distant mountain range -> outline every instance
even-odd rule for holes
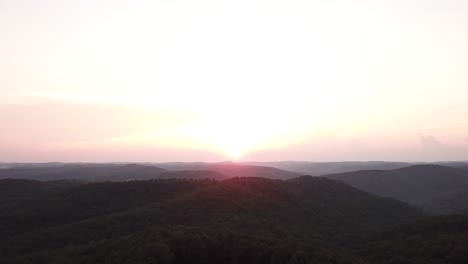
[[[49,165],[16,166],[5,169],[0,169],[0,179],[4,178],[21,179],[46,180],[73,179],[95,182],[96,181],[117,181],[140,180],[156,179],[179,178],[197,178],[225,179],[235,177],[261,177],[275,179],[290,179],[303,175],[301,174],[270,167],[249,165],[229,162],[223,162],[221,163],[170,163],[154,165],[128,164],[56,164]],[[186,171],[182,173],[179,171]]]
[[[306,175],[319,176],[329,174],[348,172],[363,170],[389,170],[402,168],[417,165],[438,165],[455,168],[468,169],[468,162],[436,162],[432,163],[416,162],[388,162],[384,161],[346,162],[315,162],[293,161],[282,161],[278,162],[248,162],[243,164],[262,166],[267,166],[299,173]]]
[[[123,162],[119,163],[64,163],[57,162],[43,163],[0,163],[0,169],[5,169],[22,167],[35,168],[61,167],[66,166],[98,166],[109,165],[116,166],[130,164],[135,164],[149,166],[154,166],[169,170],[197,170],[204,169],[221,164],[236,164],[260,166],[280,169],[297,173],[301,175],[321,176],[322,175],[363,170],[389,170],[412,166],[413,165],[438,165],[468,170],[468,161],[448,162],[433,162],[429,163],[423,162],[398,162],[376,161],[366,161],[326,162],[287,161],[280,161],[278,162],[239,162],[241,163],[227,162],[212,163],[204,162],[178,162],[156,163],[147,162],[143,163],[127,163]]]
[[[266,166],[297,172],[306,175],[319,176],[334,173],[338,173],[362,170],[385,170],[401,168],[409,166],[414,165],[413,163],[399,162],[370,161],[368,162],[313,162],[291,161],[285,161],[281,162],[250,162],[245,164],[261,166]]]
[[[215,163],[193,162],[174,162],[168,163],[127,164],[123,163],[99,164],[74,163],[70,164],[56,163],[32,164],[14,164],[0,170],[0,179],[26,179],[46,181],[63,180],[76,180],[90,182],[123,181],[182,178],[187,179],[210,179],[223,180],[236,177],[258,177],[274,179],[291,179],[305,175],[301,171],[344,182],[364,191],[400,200],[431,212],[448,214],[468,212],[468,172],[465,162],[444,162],[444,166],[431,164],[413,165],[409,163],[387,162],[337,162],[329,163],[293,162],[241,163],[225,162]],[[358,168],[366,168],[365,170],[351,171],[323,175],[323,173],[333,171],[354,170]],[[265,165],[270,165],[276,167],[269,167]],[[284,169],[296,170],[290,171]]]

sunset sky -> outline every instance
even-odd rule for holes
[[[411,161],[468,160],[468,1],[462,0],[329,0],[325,1],[273,0],[200,1],[188,0],[149,1],[145,0],[0,0],[0,161],[38,162],[51,161],[206,161],[239,160],[259,161],[278,160],[336,161],[347,160],[394,160]]]

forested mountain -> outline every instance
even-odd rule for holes
[[[159,180],[120,182],[91,183],[74,186],[63,186],[38,193],[34,199],[13,198],[10,202],[14,205],[0,212],[0,259],[4,263],[291,263],[364,263],[349,254],[348,247],[368,234],[397,225],[411,222],[426,216],[418,210],[401,202],[366,193],[339,182],[322,178],[301,177],[285,181],[260,178],[235,178],[222,181],[212,180]],[[35,184],[40,188],[49,182],[30,182],[23,187],[30,190],[30,184]],[[1,184],[17,180],[3,180]],[[26,193],[17,188],[18,193]]]
[[[325,175],[324,177],[345,182],[359,189],[387,197],[391,197],[418,206],[423,206],[431,210],[430,206],[432,202],[440,198],[460,192],[464,190],[468,190],[468,172],[463,170],[436,165],[416,165],[414,166],[394,170],[382,171],[360,171],[338,174]]]

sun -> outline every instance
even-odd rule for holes
[[[250,153],[283,146],[287,143],[291,143],[296,142],[292,139],[301,138],[297,135],[291,133],[291,129],[299,127],[293,122],[295,115],[288,115],[287,120],[282,116],[286,114],[271,108],[266,111],[265,107],[259,109],[259,105],[243,103],[237,105],[227,102],[225,107],[218,107],[216,111],[205,111],[202,118],[191,125],[194,125],[187,130],[188,134],[195,135],[198,142],[202,143],[205,147],[222,154],[231,159],[238,160],[243,158]],[[242,100],[236,100],[238,103]]]
[[[228,156],[233,159],[236,160],[240,159],[245,153],[243,150],[233,147],[235,148],[227,149],[225,151],[227,155]]]
[[[232,129],[228,131],[221,132],[217,135],[212,137],[211,140],[214,140],[215,146],[218,150],[222,152],[231,159],[238,160],[245,156],[251,148],[255,146],[255,138],[245,134],[244,131]]]

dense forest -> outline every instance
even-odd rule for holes
[[[468,263],[468,215],[438,216],[400,201],[365,192],[342,182],[324,177],[305,176],[284,180],[250,177],[227,178],[217,171],[191,170],[169,171],[162,169],[158,180],[136,180],[92,182],[73,179],[42,181],[22,179],[4,179],[0,181],[0,263],[167,263],[305,263],[394,264],[398,263],[419,264],[427,263],[442,264]],[[106,166],[95,171],[95,177],[110,177],[116,175],[125,175],[135,169],[142,169],[141,165],[115,166],[121,170]],[[63,168],[49,169],[60,174]],[[156,169],[145,167],[149,175]]]

